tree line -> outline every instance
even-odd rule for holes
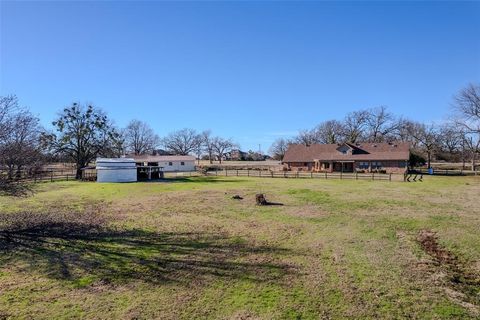
[[[35,171],[47,162],[66,161],[75,163],[77,179],[81,177],[81,169],[89,165],[97,156],[118,157],[125,154],[157,154],[194,155],[200,158],[223,161],[239,145],[231,139],[214,135],[210,130],[200,132],[189,128],[174,131],[161,139],[148,124],[139,120],[131,120],[125,128],[116,127],[106,113],[94,106],[75,103],[59,112],[58,116],[52,123],[53,129],[47,130],[40,125],[40,120],[26,108],[20,105],[18,98],[12,95],[0,97],[0,185],[19,178],[24,171]],[[415,153],[425,157],[429,167],[433,157],[453,161],[470,161],[474,170],[480,147],[480,86],[471,84],[455,95],[452,104],[452,112],[448,121],[440,125],[422,123],[396,116],[384,106],[351,112],[344,119],[324,121],[312,129],[300,131],[297,136],[290,139],[279,139],[272,144],[270,152],[275,159],[281,160],[290,143],[310,144],[321,143],[406,141],[411,143]],[[247,155],[253,158],[259,158],[253,152]]]
[[[377,107],[350,112],[341,120],[328,120],[320,123],[312,129],[302,130],[295,136],[291,138],[278,138],[269,149],[273,159],[282,160],[289,145],[294,143],[307,145],[314,144],[332,144],[348,142],[352,143],[367,142],[377,143],[398,141],[411,143],[414,157],[418,158],[425,157],[428,168],[430,168],[433,157],[440,160],[465,162],[470,161],[472,170],[474,170],[480,149],[480,85],[469,84],[453,97],[451,112],[447,121],[438,125],[433,123],[427,124],[397,116],[390,112],[386,106]]]
[[[18,98],[15,95],[0,97],[0,170],[0,179],[3,183],[20,178],[23,170],[36,171],[46,162],[66,161],[75,163],[77,179],[81,177],[81,170],[86,167],[99,156],[106,157],[117,157],[127,154],[141,155],[150,154],[195,155],[200,158],[203,153],[211,162],[215,159],[221,161],[238,145],[231,139],[213,135],[210,130],[199,132],[193,129],[186,128],[172,132],[161,139],[148,124],[139,120],[131,120],[125,128],[117,128],[105,112],[91,105],[86,106],[76,103],[63,109],[52,123],[53,129],[47,130],[41,127],[40,120],[24,107],[20,106]]]

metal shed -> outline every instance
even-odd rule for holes
[[[130,158],[97,158],[96,162],[97,178],[97,182],[137,182],[137,172],[136,165],[134,159]]]

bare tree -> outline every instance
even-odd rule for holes
[[[214,163],[213,162],[213,158],[215,150],[214,145],[214,138],[212,135],[210,130],[207,130],[201,133],[201,144],[206,153],[207,153],[210,164]]]
[[[476,171],[476,164],[477,156],[480,151],[480,138],[478,135],[467,132],[464,132],[463,140],[462,141],[462,145],[465,149],[470,154],[471,164],[471,169],[472,171]]]
[[[291,143],[290,141],[284,138],[280,138],[276,140],[275,140],[271,146],[269,150],[269,152],[273,159],[277,160],[282,161],[285,154],[288,148],[288,147]]]
[[[29,168],[32,169],[37,166],[42,158],[42,154],[40,148],[40,134],[42,129],[39,123],[39,119],[24,108],[20,107],[16,96],[10,96],[6,97],[0,97],[0,167],[7,168],[7,174],[6,178],[10,180],[21,177],[22,170]]]
[[[402,142],[408,142],[411,144],[412,148],[418,148],[418,142],[411,134],[411,128],[416,124],[412,121],[407,119],[401,118],[400,118],[396,120],[396,123],[395,128],[392,132],[392,139],[395,140]]]
[[[313,130],[301,130],[295,138],[295,142],[299,144],[309,145],[317,143],[319,143],[319,142]]]
[[[186,128],[181,130],[172,132],[168,136],[163,139],[162,143],[167,150],[175,154],[180,155],[187,155],[196,151],[202,142],[202,136],[192,129]]]
[[[366,140],[370,142],[384,142],[387,140],[392,140],[393,132],[397,129],[398,123],[392,113],[388,112],[386,106],[381,106],[376,108],[373,108],[367,111],[366,120]]]
[[[342,123],[336,120],[329,120],[319,124],[319,125],[314,128],[311,134],[316,143],[332,144],[339,143],[345,140],[344,133],[345,129]]]
[[[455,125],[448,123],[439,127],[439,132],[440,146],[443,151],[452,155],[460,151],[463,135],[458,129]]]
[[[213,140],[213,147],[218,160],[221,163],[227,153],[237,146],[231,139],[226,139],[219,137],[215,137]]]
[[[353,143],[363,139],[364,134],[367,123],[368,115],[369,117],[368,111],[364,110],[357,111],[351,112],[345,117],[343,124],[344,131],[345,141]]]
[[[454,123],[460,128],[459,132],[461,132],[463,136],[463,144],[468,150],[471,156],[471,164],[472,170],[476,170],[476,163],[477,155],[480,151],[479,149],[480,141],[480,85],[469,84],[466,88],[462,89],[454,98],[454,110],[456,111]]]
[[[136,155],[139,155],[153,152],[160,142],[158,135],[156,135],[151,127],[147,123],[137,120],[132,120],[123,131],[123,135],[125,140],[125,146],[128,152],[132,152]]]
[[[431,169],[431,163],[432,157],[439,147],[439,142],[440,138],[437,129],[433,124],[429,125],[421,124],[423,123],[410,122],[408,129],[410,134],[417,142],[422,151],[426,154],[427,158],[427,167]]]
[[[43,139],[46,145],[56,153],[63,154],[76,163],[76,179],[81,178],[81,169],[85,167],[99,155],[108,155],[112,153],[112,149],[113,141],[117,140],[120,135],[112,125],[107,116],[101,111],[92,106],[84,107],[74,102],[71,107],[67,107],[59,114],[59,118],[52,123],[58,133],[45,133]]]
[[[15,111],[19,110],[18,98],[14,95],[10,95],[8,96],[1,96],[0,99],[0,141],[6,138],[11,126],[11,118]]]

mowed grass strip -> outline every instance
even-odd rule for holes
[[[258,318],[268,319],[369,318],[478,318],[479,299],[476,278],[480,273],[480,201],[480,179],[473,177],[428,177],[418,183],[303,179],[280,179],[237,177],[192,177],[152,183],[110,184],[66,182],[36,184],[34,195],[22,198],[0,196],[0,218],[28,213],[35,215],[62,213],[61,220],[42,224],[42,228],[19,232],[14,240],[0,236],[0,318],[99,318],[190,319],[194,318],[235,319]],[[418,234],[424,230],[433,231],[440,246],[457,257],[469,279],[469,290],[459,290],[448,276],[448,268],[418,243]],[[255,206],[255,193],[264,193],[269,201],[284,204],[276,206]],[[83,223],[82,217],[88,211],[99,217]],[[244,200],[231,199],[238,193]],[[98,228],[92,221],[103,221]]]

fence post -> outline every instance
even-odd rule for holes
[[[355,172],[355,180],[358,180],[358,172]]]
[[[250,169],[248,168],[247,168],[247,176],[249,177],[250,176],[249,171],[250,173]]]
[[[309,172],[311,173],[311,178],[313,178],[313,171]]]
[[[69,181],[69,175],[67,173],[66,178],[66,180]]]
[[[389,180],[391,183],[392,179],[392,173],[389,173]]]
[[[37,175],[35,171],[34,176],[34,183],[36,183],[36,179]]]
[[[53,171],[51,171],[51,182],[53,182]]]
[[[262,170],[260,168],[259,173],[260,178],[262,175]]]
[[[237,168],[236,172],[237,178],[238,176],[238,170]]]
[[[341,170],[340,175],[340,180],[342,180],[343,172]]]
[[[228,176],[228,169],[225,168],[225,176]]]
[[[329,178],[328,177],[327,172],[325,172],[325,179]]]
[[[372,180],[374,180],[374,172],[372,172]]]
[[[273,171],[270,171],[271,175],[272,179],[273,177]]]

